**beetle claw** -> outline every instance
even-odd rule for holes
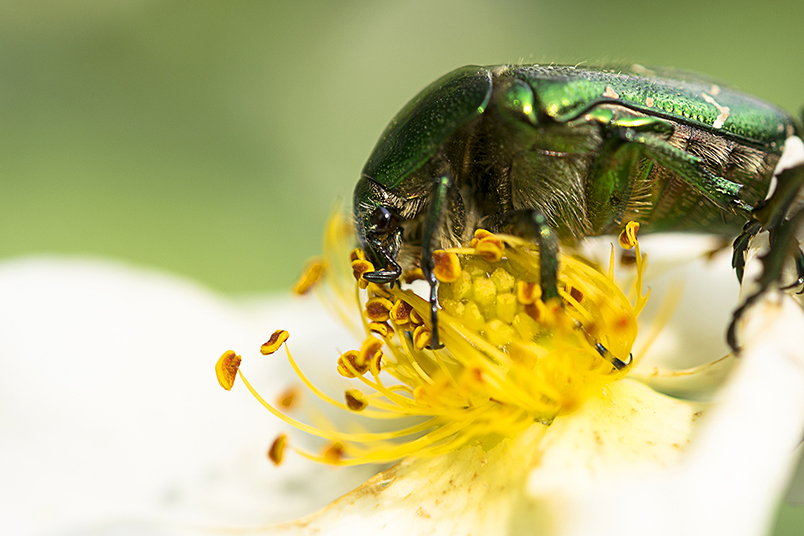
[[[396,271],[392,270],[374,270],[376,271],[368,272],[364,273],[362,277],[367,281],[374,283],[380,284],[389,283],[393,284],[397,279],[399,275]]]
[[[438,332],[437,303],[437,285],[434,283],[435,277],[430,282],[430,295],[431,317],[432,332],[431,337],[431,342],[429,346],[430,350],[437,350],[443,348],[444,346],[439,340]]]

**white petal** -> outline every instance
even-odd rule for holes
[[[276,470],[265,457],[265,451],[281,427],[244,389],[223,392],[214,376],[214,363],[223,351],[232,348],[243,354],[253,378],[272,392],[279,393],[293,374],[285,360],[260,357],[257,348],[277,328],[288,329],[299,354],[333,361],[332,355],[317,354],[321,336],[335,347],[355,344],[315,301],[292,302],[285,298],[264,305],[230,302],[189,281],[108,262],[32,259],[0,264],[0,449],[0,533],[26,535],[73,527],[82,534],[103,521],[105,529],[119,520],[161,517],[198,523],[234,526],[278,520],[309,512],[354,487],[371,475],[370,467],[351,472],[327,470],[296,458]],[[314,325],[316,337],[303,337]]]
[[[259,534],[321,534],[334,535],[375,534],[408,536],[412,535],[481,534],[490,536],[509,534],[513,523],[520,522],[525,475],[524,467],[532,464],[539,452],[533,447],[546,428],[541,425],[536,425],[514,441],[506,440],[484,448],[477,444],[464,447],[458,451],[432,458],[405,460],[319,512],[291,523],[269,528]]]

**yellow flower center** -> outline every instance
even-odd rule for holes
[[[325,450],[318,455],[300,451],[303,455],[325,463],[352,464],[389,461],[412,455],[439,454],[488,436],[509,437],[536,423],[549,424],[557,415],[575,410],[587,397],[625,374],[632,363],[631,349],[637,334],[637,316],[648,297],[641,293],[644,266],[637,242],[635,225],[630,224],[619,240],[624,248],[636,247],[637,276],[633,286],[633,304],[615,283],[611,267],[608,273],[582,258],[562,254],[559,259],[558,298],[541,300],[538,250],[532,243],[518,238],[479,231],[468,247],[436,252],[435,274],[438,280],[438,327],[443,349],[430,350],[430,303],[409,289],[388,288],[363,281],[362,274],[373,269],[360,250],[350,252],[351,266],[339,271],[352,273],[366,339],[359,349],[346,351],[338,360],[337,369],[341,375],[363,384],[362,388],[347,388],[343,403],[332,399],[309,383],[288,352],[288,357],[298,375],[316,395],[339,407],[368,418],[387,419],[414,417],[424,418],[417,424],[382,433],[350,433],[309,426],[283,414],[258,396],[246,381],[247,388],[272,412],[295,427],[328,440]],[[325,273],[333,272],[333,264],[347,257],[342,251],[337,259],[327,259]],[[272,352],[288,337],[274,334],[270,346]],[[347,294],[339,281],[331,281],[337,294]],[[330,228],[329,235],[342,237]]]

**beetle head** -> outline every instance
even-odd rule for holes
[[[400,226],[401,220],[396,210],[388,204],[389,196],[385,189],[374,181],[366,177],[362,177],[357,183],[354,194],[353,206],[356,228],[361,245],[368,258],[377,269],[362,275],[365,280],[376,283],[386,283],[395,281],[401,274],[401,268],[396,260],[402,241],[402,230]]]

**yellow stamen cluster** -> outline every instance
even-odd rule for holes
[[[491,435],[509,436],[535,423],[549,424],[559,413],[572,411],[591,394],[622,376],[631,363],[630,352],[637,333],[636,317],[647,299],[641,292],[643,266],[634,226],[628,226],[619,240],[624,247],[636,247],[636,277],[633,305],[613,281],[613,275],[582,259],[563,255],[559,257],[558,298],[542,300],[538,249],[531,243],[520,238],[478,231],[468,247],[435,252],[434,274],[438,280],[438,330],[443,349],[431,350],[430,303],[409,289],[388,288],[365,281],[361,276],[374,268],[359,248],[348,255],[366,339],[358,350],[347,350],[337,359],[338,374],[363,384],[362,389],[346,388],[343,403],[324,394],[308,381],[287,351],[288,359],[302,382],[316,395],[331,404],[364,417],[380,419],[419,417],[421,422],[388,432],[353,433],[311,426],[291,418],[264,401],[244,378],[247,388],[275,415],[297,428],[329,441],[320,455],[299,451],[302,455],[325,463],[354,464],[389,461],[411,455],[435,454],[452,450],[473,440]],[[267,344],[274,351],[288,338],[280,329]],[[328,266],[336,264],[339,259],[327,259]],[[344,296],[342,287],[334,292]]]

